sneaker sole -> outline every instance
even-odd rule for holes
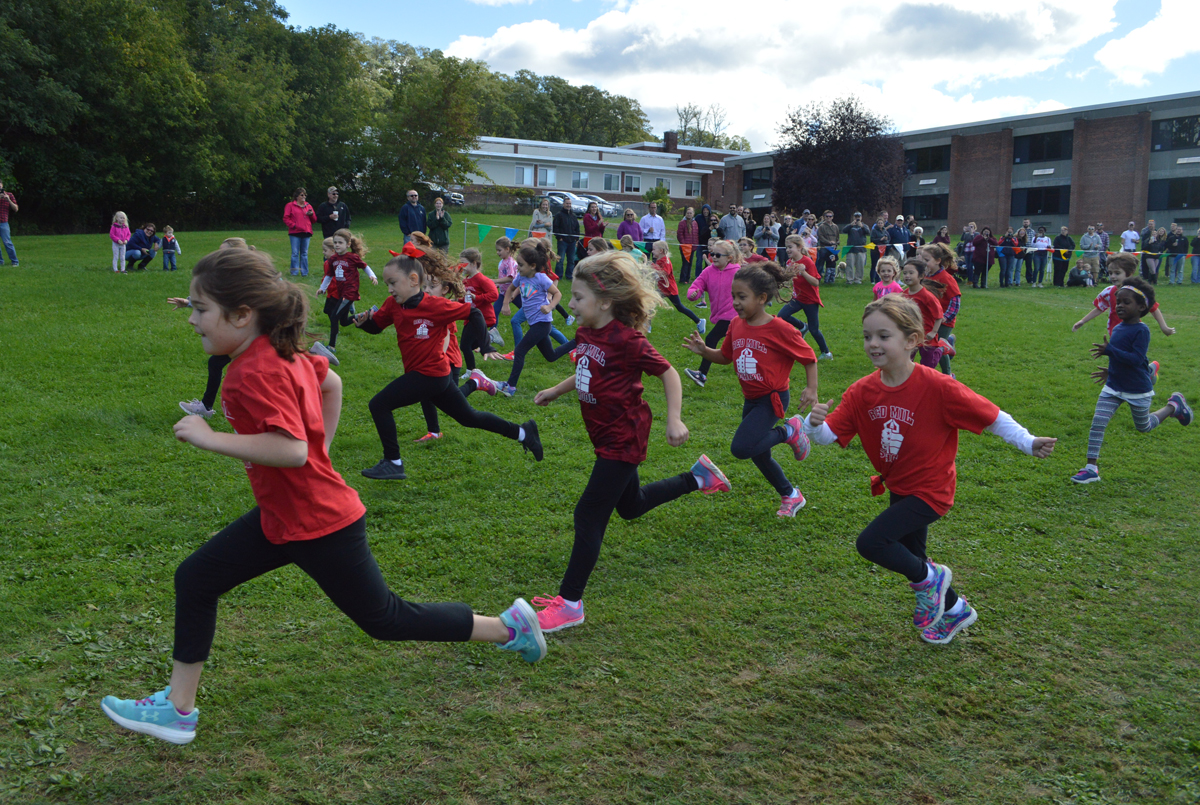
[[[542,627],[542,632],[545,634],[558,632],[563,630],[569,628],[583,624],[586,618],[582,616],[576,620],[572,620],[559,625],[553,628],[548,628]]]
[[[703,453],[698,462],[708,471],[724,482],[725,489],[717,488],[707,490],[701,489],[702,494],[713,494],[721,492],[730,492],[733,487],[723,472]]]
[[[101,707],[105,714],[115,723],[128,730],[148,735],[178,745],[190,743],[195,738],[195,732],[183,732],[156,725],[124,718],[113,711],[106,705],[102,703]]]
[[[1098,476],[1093,477],[1081,480],[1074,477],[1071,478],[1071,481],[1076,484],[1083,485],[1098,482],[1102,479]]]
[[[514,603],[514,607],[518,608],[523,616],[537,627],[534,637],[540,653],[537,658],[530,660],[522,656],[522,658],[531,663],[536,662],[544,658],[548,650],[544,637],[544,631],[541,627],[537,617],[537,613],[527,601],[523,598],[518,598]]]
[[[369,474],[369,470],[363,470],[361,473],[363,477],[374,480],[407,480],[407,474],[393,475],[383,475]]]
[[[952,571],[948,566],[941,566],[945,571],[946,576],[944,585],[940,596],[937,616],[929,623],[922,626],[917,626],[914,622],[914,627],[921,631],[934,627],[941,621],[945,613],[945,600],[947,591],[951,587],[953,578]]]
[[[922,634],[922,639],[926,642],[932,644],[944,645],[950,643],[957,634],[977,621],[978,616],[978,612],[973,608],[969,616],[960,623],[944,638],[937,640],[931,640],[927,638]]]
[[[777,511],[776,513],[778,517],[790,517],[794,518],[797,512],[805,507],[807,500],[805,500],[793,509],[790,513],[786,513],[781,510]]]

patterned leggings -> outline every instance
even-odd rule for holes
[[[1124,400],[1117,396],[1102,392],[1097,402],[1092,425],[1089,434],[1087,455],[1088,461],[1093,463],[1098,461],[1106,427]],[[1146,405],[1136,405],[1129,403],[1135,426],[1139,432],[1149,432],[1161,424],[1159,418],[1150,412],[1148,401]]]

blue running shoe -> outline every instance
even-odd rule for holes
[[[731,492],[731,484],[723,473],[707,456],[702,454],[698,461],[691,467],[691,473],[700,480],[699,491],[705,494],[713,494],[719,492]]]
[[[927,560],[927,564],[933,569],[933,578],[921,583],[909,583],[916,595],[917,603],[913,618],[913,624],[915,628],[923,630],[934,626],[943,618],[946,593],[951,585],[952,575],[950,568]]]
[[[946,615],[935,625],[922,631],[921,636],[926,642],[938,644],[947,644],[962,630],[974,623],[977,619],[977,612],[965,599],[960,597],[964,607],[957,615]]]
[[[1175,413],[1172,415],[1179,420],[1181,424],[1185,426],[1191,424],[1193,417],[1193,412],[1183,395],[1179,392],[1175,392],[1170,395],[1168,402],[1175,407]]]
[[[546,655],[547,647],[537,615],[531,606],[522,598],[517,598],[509,609],[500,614],[499,619],[516,633],[515,637],[507,643],[496,644],[499,649],[518,653],[528,663],[535,663]]]
[[[164,689],[147,698],[135,700],[122,700],[112,696],[104,697],[101,705],[104,712],[109,718],[122,727],[176,744],[186,744],[194,740],[200,709],[196,708],[186,715],[181,715],[167,698],[172,688],[168,686]]]
[[[1095,482],[1099,482],[1101,478],[1096,470],[1085,467],[1070,478],[1074,483],[1081,484],[1087,484]]]

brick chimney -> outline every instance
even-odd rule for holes
[[[678,134],[674,131],[666,131],[663,136],[664,144],[664,151],[668,153],[678,153]]]

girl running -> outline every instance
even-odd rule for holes
[[[113,217],[110,228],[110,240],[112,241],[113,269],[114,273],[127,273],[125,265],[126,247],[131,235],[126,214],[118,210]]]
[[[1108,275],[1113,284],[1102,290],[1094,300],[1094,307],[1080,320],[1071,327],[1074,332],[1093,319],[1107,312],[1107,330],[1110,337],[1121,320],[1115,310],[1115,294],[1124,282],[1137,276],[1138,268],[1137,258],[1133,253],[1121,252],[1108,257]],[[1158,304],[1155,302],[1150,305],[1150,313],[1157,323],[1162,333],[1169,336],[1175,334],[1176,329],[1168,326]]]
[[[1129,404],[1136,429],[1144,433],[1154,430],[1167,418],[1177,418],[1182,425],[1189,425],[1194,415],[1181,392],[1172,392],[1166,406],[1152,413],[1148,410],[1153,397],[1156,372],[1147,359],[1151,330],[1141,321],[1155,303],[1155,293],[1150,284],[1138,277],[1124,280],[1117,290],[1113,304],[1120,321],[1111,332],[1111,337],[1093,345],[1090,354],[1096,358],[1108,356],[1108,369],[1098,368],[1092,375],[1096,382],[1104,384],[1097,403],[1089,435],[1085,466],[1070,479],[1079,485],[1101,481],[1098,470],[1099,456],[1106,428],[1122,402]]]
[[[321,351],[327,348],[329,353],[335,353],[339,326],[350,326],[356,313],[353,303],[360,300],[359,285],[359,271],[364,270],[374,285],[378,284],[378,278],[363,259],[368,250],[361,236],[357,235],[346,229],[340,229],[329,239],[334,255],[326,260],[324,266],[324,276],[317,295],[327,294],[324,310],[330,321],[330,334],[327,347],[317,342],[313,344],[313,351],[328,358],[333,366],[339,365],[336,358]]]
[[[734,277],[741,266],[735,262],[739,253],[735,242],[720,239],[711,243],[707,254],[713,263],[704,269],[689,287],[687,294],[690,301],[697,301],[707,292],[710,304],[712,328],[704,340],[705,346],[712,349],[725,337],[732,319],[736,318],[731,289]],[[704,388],[712,361],[703,357],[699,370],[685,369],[685,374],[700,387]]]
[[[501,313],[508,314],[510,301],[517,295],[522,299],[521,312],[529,322],[530,328],[524,337],[519,337],[513,355],[513,364],[507,382],[497,384],[497,390],[511,398],[516,392],[526,354],[536,346],[549,363],[557,359],[549,338],[552,325],[552,313],[561,298],[561,293],[547,273],[549,268],[547,252],[532,246],[523,246],[517,253],[519,276],[508,286]],[[518,332],[514,324],[514,336]]]
[[[247,581],[290,564],[297,564],[362,630],[379,640],[488,641],[533,663],[546,653],[534,610],[520,598],[497,618],[482,617],[462,603],[413,604],[402,599],[388,588],[366,541],[365,510],[358,496],[332,467],[328,455],[340,415],[343,384],[324,359],[302,353],[309,308],[302,288],[283,280],[265,253],[226,249],[205,256],[193,268],[191,323],[209,354],[229,356],[233,361],[222,402],[235,433],[214,432],[201,416],[186,416],[173,426],[176,439],[244,462],[256,506],[208,541],[180,565],[175,575],[174,663],[169,685],[145,698],[124,700],[108,695],[101,701],[103,712],[120,726],[177,744],[187,744],[195,738],[199,712],[195,701],[203,667],[213,643],[219,597]]]
[[[954,329],[960,308],[962,295],[954,273],[957,267],[956,255],[950,247],[941,242],[918,247],[917,254],[925,263],[925,277],[929,280],[940,284],[943,288],[939,302],[942,308],[943,320],[938,327],[937,335],[952,347],[956,347]],[[945,374],[951,374],[950,351],[944,351],[939,361],[940,370]],[[994,248],[984,244],[981,248]],[[983,280],[986,282],[986,266]]]
[[[683,446],[690,434],[680,418],[682,393],[679,375],[640,332],[650,321],[656,307],[662,304],[653,272],[622,251],[585,259],[575,269],[569,306],[581,325],[576,332],[576,369],[573,375],[534,396],[536,405],[546,405],[573,389],[578,398],[582,416],[596,455],[593,471],[574,512],[575,537],[571,557],[556,597],[533,599],[542,607],[537,616],[544,632],[556,631],[584,623],[583,593],[598,557],[608,521],[614,510],[625,520],[634,519],[660,505],[697,490],[710,494],[731,489],[726,477],[703,454],[689,472],[641,486],[637,466],[645,460],[652,419],[650,408],[642,398],[642,374],[661,378],[667,403],[666,435],[669,446]]]
[[[802,335],[807,333],[812,335],[820,351],[819,358],[830,361],[833,357],[820,330],[819,319],[819,311],[823,304],[820,297],[821,277],[802,236],[792,235],[785,240],[787,252],[789,256],[788,271],[793,274],[792,285],[792,297],[781,310],[779,315],[783,320],[799,330]],[[807,327],[793,316],[797,311],[803,311],[807,322]]]
[[[429,272],[425,262],[436,260],[411,242],[404,245],[402,253],[389,261],[382,274],[390,295],[378,312],[360,314],[355,324],[368,333],[377,334],[394,324],[405,372],[376,395],[368,404],[385,455],[376,465],[361,471],[365,477],[380,480],[401,480],[407,477],[400,454],[393,411],[427,399],[464,427],[482,429],[516,440],[540,462],[544,456],[534,420],[517,425],[471,407],[451,378],[450,364],[446,350],[450,322],[469,319],[471,306],[434,297],[422,291]]]
[[[512,254],[515,250],[511,240],[507,237],[499,237],[494,244],[499,261],[497,282],[498,297],[494,305],[494,311],[499,317],[503,301],[503,295],[509,285],[518,275],[518,266]],[[502,344],[503,340],[501,336],[497,342]],[[514,328],[514,334],[518,330]]]
[[[805,423],[806,433],[819,444],[847,446],[857,434],[878,475],[872,478],[872,495],[890,491],[890,506],[858,535],[857,550],[866,560],[907,577],[918,601],[912,622],[926,642],[944,644],[977,619],[977,612],[951,586],[952,570],[926,558],[928,527],[953,507],[956,476],[955,460],[960,429],[992,432],[1029,455],[1044,458],[1050,455],[1057,439],[1032,435],[991,402],[948,376],[913,363],[910,356],[928,335],[919,307],[906,295],[890,294],[867,305],[863,317],[864,349],[877,371],[853,383],[843,395],[839,406],[830,413],[832,401],[814,406]]]
[[[474,349],[490,351],[490,344],[498,341],[497,316],[494,304],[499,298],[499,292],[495,283],[489,278],[482,274],[482,255],[478,249],[472,247],[463,250],[459,257],[465,291],[463,300],[472,305],[483,317],[486,329],[486,336],[482,343],[477,343],[470,330],[465,328],[460,345],[467,370],[475,368]]]
[[[757,262],[766,262],[768,258],[756,252],[756,244],[753,238],[747,237],[738,238],[737,245],[739,251],[741,264],[745,265]]]
[[[654,243],[652,249],[652,255],[658,276],[657,286],[660,293],[671,303],[674,308],[692,320],[696,325],[696,329],[700,334],[704,334],[706,327],[706,321],[700,318],[692,311],[681,304],[667,242],[659,240]]]
[[[730,449],[736,459],[751,459],[782,498],[777,516],[791,517],[806,504],[804,496],[787,478],[783,470],[770,454],[774,446],[785,443],[791,448],[796,461],[801,461],[808,455],[809,443],[798,414],[779,427],[777,421],[786,417],[792,367],[797,361],[805,366],[806,386],[800,397],[800,410],[818,401],[816,356],[797,329],[766,311],[767,305],[778,296],[779,287],[787,279],[784,270],[774,261],[740,267],[732,283],[732,303],[738,317],[729,324],[728,333],[720,350],[705,345],[697,333],[690,333],[683,346],[714,363],[723,365],[734,364],[744,397],[742,420],[734,436]]]
[[[904,293],[904,288],[895,280],[899,272],[896,260],[890,257],[885,257],[879,259],[876,270],[881,280],[875,284],[873,288],[874,297],[878,299],[891,293]]]
[[[559,278],[553,271],[553,265],[557,257],[543,238],[529,238],[521,242],[517,254],[521,249],[530,248],[535,250],[544,258],[538,265],[544,264],[544,269],[538,269],[547,276],[557,291]],[[517,304],[519,310],[510,320],[514,338],[514,347],[522,340],[523,336],[522,324],[528,322],[528,314],[524,309],[524,305],[523,302]],[[566,343],[567,339],[553,324],[553,311],[559,312],[567,321],[568,326],[574,321],[560,303],[553,307],[550,319],[550,338],[560,345]],[[518,265],[518,276],[520,271]]]
[[[928,367],[937,367],[944,349],[939,345],[938,331],[943,319],[941,306],[936,296],[922,285],[925,268],[925,262],[919,258],[909,258],[904,265],[902,273],[906,294],[917,306],[921,314],[926,337],[918,347],[921,364]]]

